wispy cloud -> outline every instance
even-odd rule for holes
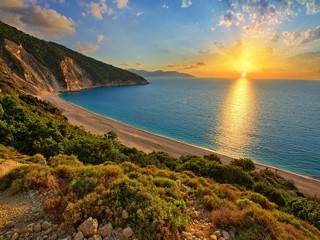
[[[166,4],[164,4],[160,7],[164,9],[169,9],[169,6]]]
[[[103,19],[103,15],[105,14],[110,15],[114,13],[113,9],[108,6],[107,7],[106,0],[101,0],[97,2],[82,3],[80,4],[86,7],[88,12],[95,18],[99,20]]]
[[[167,67],[174,68],[192,69],[194,69],[208,65],[204,62],[198,61],[200,62],[198,62],[194,64],[168,64]]]
[[[93,52],[99,49],[99,45],[97,44],[89,43],[85,45],[84,45],[79,41],[78,41],[74,43],[73,46],[75,49],[84,54],[91,52]]]
[[[181,7],[182,8],[187,8],[191,6],[192,5],[192,1],[190,0],[182,0]]]
[[[220,23],[216,26],[235,27],[239,26],[243,31],[251,36],[256,36],[258,37],[264,34],[269,34],[271,39],[274,35],[275,26],[277,26],[296,17],[304,8],[305,14],[317,14],[320,10],[320,0],[272,0],[268,1],[264,0],[219,0],[226,5],[228,9],[220,15]]]
[[[293,45],[297,46],[302,45],[316,41],[319,41],[320,39],[320,25],[317,26],[309,29],[308,29],[305,31],[290,32],[286,31],[282,32],[282,34],[285,39],[286,44],[291,46]]]
[[[136,13],[136,16],[139,17],[143,15],[145,13],[142,11],[140,11]]]
[[[116,0],[114,1],[116,4],[118,9],[119,8],[120,9],[127,8],[128,4],[128,0]]]
[[[224,26],[229,27],[236,26],[240,25],[241,22],[244,22],[244,18],[243,14],[239,12],[235,12],[230,10],[228,10],[220,16],[220,19],[219,26]]]
[[[97,42],[100,43],[104,40],[104,35],[100,34],[102,35],[98,35],[97,38]]]
[[[12,1],[0,1],[0,20],[8,23],[20,29],[30,33],[39,37],[49,37],[58,39],[64,37],[62,36],[73,34],[75,31],[75,23],[72,19],[65,16],[59,13],[55,10],[48,8],[44,8],[40,6],[33,4],[26,4],[25,1],[17,0]]]

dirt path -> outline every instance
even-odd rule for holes
[[[14,226],[18,227],[26,222],[30,221],[30,213],[32,209],[32,205],[26,193],[17,194],[13,195],[10,194],[9,190],[4,191],[0,193],[0,233],[3,228]],[[12,160],[7,160],[0,163],[0,178],[12,170],[21,166],[22,164]]]

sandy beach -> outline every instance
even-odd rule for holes
[[[228,164],[233,158],[215,152],[210,150],[195,146],[151,133],[143,130],[132,127],[113,119],[96,114],[76,105],[66,101],[60,98],[57,93],[44,93],[36,97],[38,97],[51,103],[62,111],[62,112],[68,119],[71,124],[84,127],[88,131],[95,134],[104,134],[110,131],[115,131],[117,134],[120,141],[125,145],[130,147],[134,147],[145,152],[160,151],[166,152],[177,157],[190,154],[202,156],[214,153],[214,154],[218,155],[223,163]],[[315,179],[270,166],[256,163],[257,169],[263,169],[267,168],[278,173],[285,178],[293,181],[300,191],[312,196],[320,197],[320,180]]]

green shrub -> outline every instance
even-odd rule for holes
[[[46,158],[41,154],[38,153],[36,154],[29,159],[28,161],[30,161],[30,162],[39,164],[44,165],[46,164]]]
[[[231,163],[231,165],[240,167],[243,169],[241,170],[247,171],[251,171],[255,170],[255,165],[251,159],[244,158],[242,159],[233,159]]]

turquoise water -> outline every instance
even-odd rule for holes
[[[320,178],[320,81],[255,80],[245,79],[173,79],[151,78],[148,85],[124,87],[100,88],[71,93],[61,93],[62,98],[99,114],[110,117],[139,128],[192,144],[211,149],[233,157],[248,157],[262,163],[278,167],[304,175]]]

